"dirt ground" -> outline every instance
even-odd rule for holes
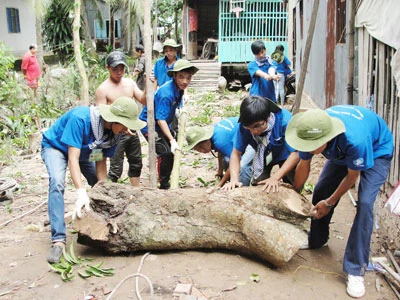
[[[67,246],[74,242],[76,255],[86,258],[92,258],[97,262],[104,262],[104,267],[115,267],[115,275],[111,277],[92,277],[84,280],[77,275],[71,282],[63,282],[58,274],[50,270],[46,261],[46,256],[50,247],[50,228],[48,224],[47,203],[48,176],[39,153],[15,158],[11,164],[1,168],[0,177],[11,177],[18,181],[21,187],[15,194],[14,200],[10,205],[0,204],[0,300],[35,299],[85,299],[89,295],[94,295],[97,300],[106,299],[119,282],[128,276],[139,271],[150,279],[154,288],[155,300],[173,299],[173,292],[178,283],[192,283],[194,287],[193,294],[199,299],[227,300],[300,299],[351,299],[345,292],[345,275],[342,271],[343,254],[355,211],[349,197],[345,196],[336,210],[331,227],[331,236],[327,247],[316,250],[300,250],[286,266],[277,269],[250,257],[245,257],[237,253],[218,251],[187,251],[153,252],[145,257],[145,253],[112,256],[76,243],[77,236],[71,231],[72,225],[68,224],[68,235]],[[184,162],[181,169],[181,176],[185,178],[187,186],[199,186],[198,177],[202,177],[204,181],[212,180],[216,169],[208,169],[207,162],[214,160],[211,155],[188,153],[183,158]],[[382,276],[370,271],[365,275],[367,295],[362,299],[387,300],[396,298]],[[116,291],[112,299],[138,299],[135,295],[135,278],[130,278]],[[72,212],[74,201],[74,190],[71,180],[68,179],[65,198],[67,212]],[[373,236],[371,256],[381,255],[380,235],[377,231]],[[148,286],[145,280],[139,279],[139,289],[143,299],[151,299]],[[323,159],[316,159],[311,180],[315,181],[323,163]],[[148,170],[145,158],[141,185],[147,186]],[[205,162],[195,169],[190,163],[197,157]],[[253,274],[257,274],[260,282],[255,282],[249,277]],[[186,300],[196,299],[194,296]]]

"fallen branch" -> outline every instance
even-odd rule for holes
[[[22,214],[17,216],[12,219],[9,220],[5,222],[0,224],[0,227],[5,226],[10,223],[14,221],[22,218],[27,215],[32,213],[33,212],[37,210],[42,206],[47,203],[47,199],[40,204],[34,208]]]

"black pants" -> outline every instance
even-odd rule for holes
[[[156,149],[156,153],[158,157],[158,172],[160,187],[160,189],[170,189],[170,184],[169,182],[173,166],[174,157],[171,151],[170,144],[169,140],[165,136],[162,132],[156,132],[155,145]],[[148,141],[148,134],[145,134],[145,137]]]
[[[115,183],[121,177],[123,170],[124,158],[126,154],[129,165],[128,174],[129,177],[140,177],[141,173],[142,165],[142,156],[140,140],[137,132],[133,132],[136,134],[134,136],[126,135],[123,136],[117,146],[114,156],[110,160],[110,168],[108,173],[108,177]]]

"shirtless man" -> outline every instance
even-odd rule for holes
[[[128,67],[126,63],[126,59],[123,53],[119,51],[114,51],[107,56],[106,65],[110,75],[97,89],[95,95],[95,105],[106,104],[111,104],[118,98],[122,96],[130,97],[135,99],[140,103],[144,105],[146,104],[146,94],[138,88],[137,84],[130,78],[124,77],[125,72]],[[137,132],[135,130],[132,135],[128,134],[121,138],[121,140],[117,147],[115,154],[110,160],[110,168],[107,176],[114,182],[117,182],[121,175],[123,170],[124,154],[126,155],[129,165],[128,175],[132,186],[138,186],[140,182],[140,177],[142,166],[142,157],[140,140]]]

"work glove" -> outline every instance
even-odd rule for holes
[[[91,211],[89,198],[88,196],[85,188],[81,188],[76,190],[76,195],[77,199],[75,205],[74,211],[73,212],[72,219],[74,220],[76,217],[81,218],[82,214],[82,208],[84,207],[87,212]]]
[[[189,96],[187,95],[183,95],[182,98],[182,104],[185,105],[189,102]]]
[[[177,150],[180,151],[181,151],[181,150],[175,139],[174,139],[170,141],[171,147],[171,151],[174,155]]]

